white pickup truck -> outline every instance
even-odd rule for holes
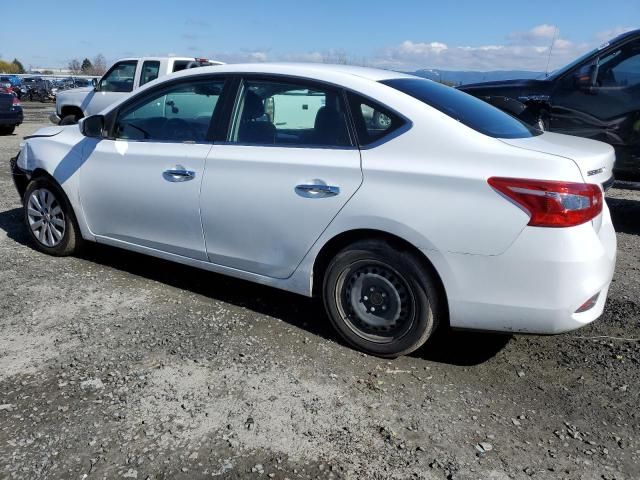
[[[56,111],[49,116],[52,123],[63,125],[68,125],[77,123],[79,119],[98,113],[130,92],[155,79],[178,71],[190,68],[223,64],[219,62],[200,58],[176,57],[144,57],[142,58],[127,58],[116,61],[94,87],[70,89],[59,93],[56,98]]]

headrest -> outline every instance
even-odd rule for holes
[[[263,102],[257,94],[251,90],[247,90],[245,96],[244,102],[244,106],[242,116],[244,120],[251,120],[259,118],[265,114],[265,110]]]

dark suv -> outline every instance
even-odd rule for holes
[[[606,142],[615,147],[617,158],[614,171],[617,178],[640,181],[640,30],[635,30],[621,35],[586,54],[567,66],[556,71],[543,80],[514,80],[463,85],[460,89],[486,101],[519,118],[544,130],[586,137]]]

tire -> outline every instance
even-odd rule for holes
[[[441,321],[440,296],[431,272],[421,266],[422,262],[413,254],[396,250],[385,241],[359,241],[340,251],[330,262],[324,275],[323,288],[323,300],[331,323],[346,342],[358,349],[377,356],[391,358],[407,354],[419,348],[432,336]]]
[[[16,127],[15,125],[13,126],[6,126],[0,127],[0,135],[12,135],[14,132]]]
[[[79,118],[74,114],[71,114],[64,116],[58,124],[62,126],[66,125],[70,125],[77,124]]]
[[[31,181],[27,186],[23,199],[24,221],[30,236],[35,246],[39,251],[55,256],[67,256],[76,253],[81,247],[83,242],[74,212],[66,196],[60,187],[53,181],[45,177],[40,177]],[[32,226],[42,221],[46,217],[43,227],[39,228]],[[49,196],[53,197],[52,201]]]

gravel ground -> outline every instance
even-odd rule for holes
[[[21,137],[48,123],[45,115],[52,105],[26,105],[26,122],[11,136],[0,139],[0,479],[64,478],[195,479],[199,478],[526,479],[640,479],[640,413],[639,406],[640,322],[640,191],[612,189],[608,199],[618,232],[619,252],[617,271],[604,316],[591,326],[570,334],[550,337],[451,333],[408,357],[390,361],[363,355],[342,345],[331,330],[319,304],[294,295],[116,249],[92,245],[81,257],[52,259],[30,248],[21,220],[20,204],[9,176],[8,158],[16,153]]]

